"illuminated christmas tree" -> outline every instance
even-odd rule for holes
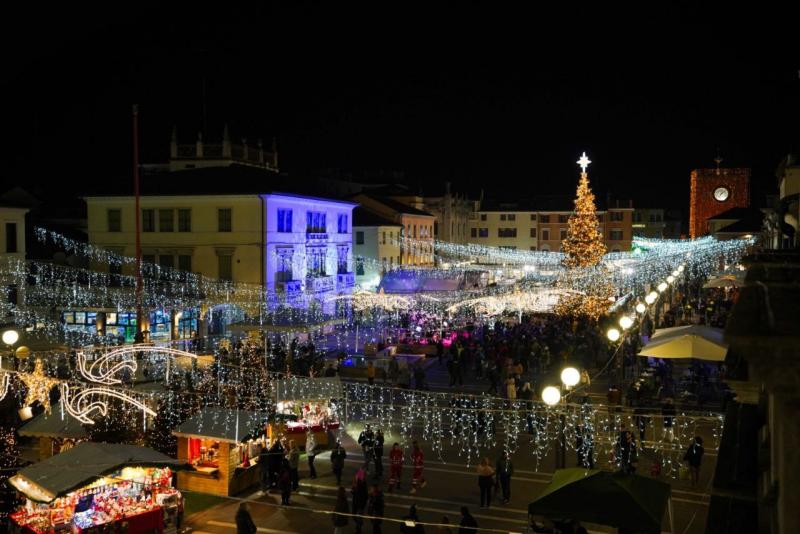
[[[567,238],[562,242],[562,250],[565,254],[564,265],[570,268],[578,267],[583,268],[590,267],[598,264],[606,252],[606,248],[598,221],[594,195],[590,189],[586,167],[591,163],[584,152],[578,163],[582,169],[575,202],[575,210],[568,222]]]
[[[609,274],[600,262],[606,252],[606,246],[599,228],[594,195],[590,188],[586,168],[591,162],[584,152],[578,162],[582,170],[575,201],[575,211],[569,219],[567,237],[562,243],[562,250],[565,255],[563,262],[567,269],[560,277],[557,284],[559,288],[579,291],[565,293],[560,299],[554,310],[557,314],[585,318],[596,322],[607,310],[612,302],[608,299],[614,294],[614,288]]]

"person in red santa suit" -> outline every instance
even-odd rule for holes
[[[411,458],[414,469],[412,477],[412,488],[410,492],[412,494],[416,493],[417,487],[424,488],[426,484],[423,474],[424,462],[424,455],[419,446],[417,441],[413,441],[413,448]]]
[[[398,443],[394,443],[392,448],[389,454],[390,470],[389,484],[388,491],[391,492],[395,487],[400,488],[401,473],[404,461],[404,453]]]

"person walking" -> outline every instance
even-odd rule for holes
[[[691,486],[694,487],[699,483],[699,475],[702,458],[704,454],[704,449],[702,445],[703,441],[700,436],[696,436],[688,448],[683,458],[688,464],[691,477]]]
[[[366,424],[365,427],[359,435],[358,442],[362,449],[365,467],[368,469],[369,464],[372,459],[374,443],[374,433],[370,424]]]
[[[256,534],[257,528],[249,512],[249,507],[247,502],[241,502],[236,513],[235,519],[237,531],[237,534]]]
[[[383,493],[378,485],[373,485],[370,492],[367,507],[367,511],[368,515],[372,516],[371,522],[372,524],[372,534],[382,534],[382,518],[384,515],[385,506]]]
[[[410,491],[411,495],[417,493],[417,487],[424,488],[426,483],[423,473],[424,465],[424,454],[417,442],[416,439],[413,443],[413,448],[411,456],[412,464],[414,468],[412,476],[412,487]]]
[[[287,453],[287,457],[291,482],[291,487],[292,491],[297,491],[299,488],[299,470],[300,451],[294,440],[289,440],[289,449]]]
[[[503,499],[503,503],[506,504],[510,501],[511,487],[511,478],[514,471],[513,464],[507,452],[503,452],[496,462],[496,468],[497,478],[502,491]]]
[[[332,520],[334,528],[334,534],[344,534],[344,529],[348,524],[349,505],[348,504],[346,492],[344,487],[339,486],[337,496],[337,500],[334,509],[334,513],[332,516]]]
[[[277,487],[279,474],[281,469],[281,466],[285,451],[279,439],[276,439],[270,448],[268,458],[269,474],[268,472],[269,486],[272,488]]]
[[[506,395],[508,400],[515,400],[517,391],[515,377],[514,379],[513,375],[507,378],[505,382],[506,388]]]
[[[491,501],[491,492],[493,484],[493,477],[495,473],[491,466],[488,458],[483,458],[483,459],[477,468],[478,478],[478,482],[480,493],[480,508],[489,508]]]
[[[400,488],[401,477],[404,460],[404,454],[398,443],[394,443],[389,454],[390,467],[389,488],[389,492],[392,492],[395,487]]]
[[[307,434],[306,447],[307,458],[309,469],[309,479],[316,479],[317,475],[316,470],[314,464],[316,453],[316,441],[313,432],[309,431]]]
[[[367,364],[367,376],[369,385],[374,385],[375,376],[376,374],[376,370],[373,362],[369,361]]]
[[[474,517],[470,513],[466,506],[461,506],[461,515],[462,517],[459,525],[459,529],[458,534],[474,534],[477,530],[478,524]]]
[[[290,505],[290,498],[292,487],[291,469],[288,460],[284,459],[278,479],[278,487],[281,493],[281,505]]]
[[[409,513],[402,518],[404,522],[401,526],[400,529],[401,534],[424,534],[424,527],[419,524],[419,517],[416,509],[416,505],[412,504],[409,509]],[[409,526],[410,522],[413,526]]]
[[[342,470],[343,472],[344,463],[347,456],[346,450],[342,446],[340,440],[337,440],[334,449],[332,450],[330,458],[332,470],[335,474],[338,486],[341,486]]]
[[[379,479],[382,475],[383,469],[382,461],[382,457],[384,452],[384,435],[381,429],[378,429],[375,434],[375,442],[373,450],[373,454],[375,466],[375,470],[374,477]]]
[[[269,449],[265,447],[260,450],[258,462],[260,469],[260,486],[262,493],[267,493],[271,485],[270,476],[270,462]]]
[[[359,516],[364,514],[368,499],[368,493],[366,481],[366,473],[363,468],[359,468],[355,473],[351,490],[352,498],[352,512],[354,516],[354,520],[356,527],[356,534],[362,533],[363,518]]]

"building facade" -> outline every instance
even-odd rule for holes
[[[691,172],[690,181],[690,219],[689,223],[690,237],[694,239],[709,233],[708,219],[732,208],[750,208],[750,168],[719,168],[715,169],[696,169]]]
[[[375,197],[361,193],[351,198],[366,211],[387,220],[400,225],[400,264],[415,266],[434,266],[434,240],[433,233],[436,220],[434,216],[429,213],[387,197]]]
[[[635,208],[632,214],[632,232],[634,236],[660,239],[665,237],[666,229],[666,225],[664,209],[652,208]]]
[[[378,287],[382,277],[386,272],[399,265],[401,260],[401,250],[399,238],[402,226],[386,219],[376,216],[361,208],[356,208],[353,213],[353,251],[355,268],[356,284],[361,287],[371,289]]]
[[[5,266],[9,261],[26,260],[26,215],[29,209],[13,205],[6,205],[0,204],[0,261]],[[14,305],[22,301],[24,297],[21,293],[25,289],[17,287],[15,278],[3,279],[6,277],[0,277],[0,285],[2,285],[2,299]]]
[[[469,241],[470,225],[470,217],[475,209],[475,201],[470,200],[464,196],[451,192],[451,183],[446,181],[444,191],[441,195],[422,195],[418,196],[406,195],[396,195],[391,198],[422,211],[429,213],[435,217],[433,238],[441,241],[459,244],[465,244]]]
[[[775,225],[779,237],[778,248],[789,248],[798,246],[797,232],[800,228],[800,158],[795,154],[789,154],[781,162],[776,170],[779,192],[779,200],[777,212],[779,216]]]

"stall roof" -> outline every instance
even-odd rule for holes
[[[67,413],[62,414],[55,412],[48,413],[44,412],[39,415],[20,428],[18,432],[20,436],[59,438],[83,439],[89,436],[88,435],[80,422],[76,419]]]
[[[9,482],[18,490],[32,500],[43,502],[50,502],[56,498],[84,486],[101,477],[127,466],[191,468],[186,462],[172,458],[152,449],[133,445],[83,442],[64,452],[20,470]]]
[[[277,393],[277,401],[327,400],[335,398],[341,398],[343,393],[341,382],[338,377],[302,378],[294,377],[276,381]]]
[[[202,438],[234,443],[238,443],[246,440],[262,429],[268,417],[267,413],[261,412],[229,409],[216,407],[203,409],[175,429],[173,435],[180,437]]]

